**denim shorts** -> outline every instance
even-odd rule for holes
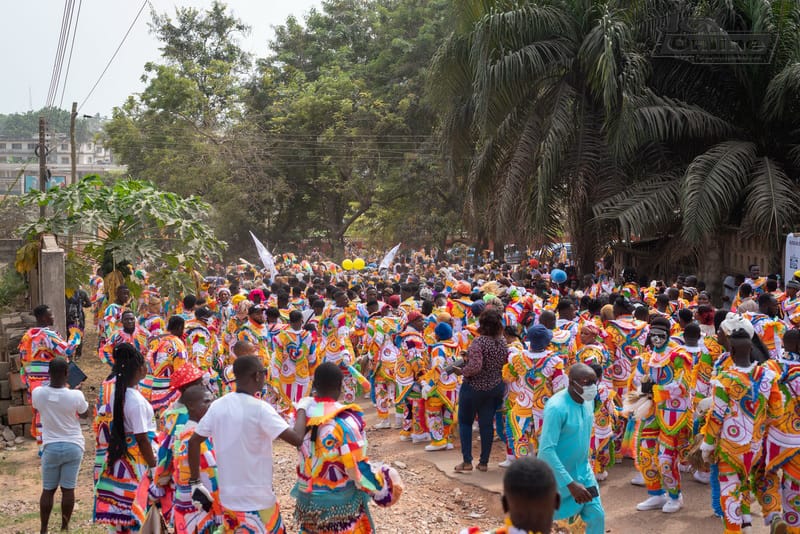
[[[83,451],[78,444],[66,442],[56,442],[45,444],[41,459],[43,490],[54,490],[60,486],[63,489],[75,489],[79,470],[83,455]]]

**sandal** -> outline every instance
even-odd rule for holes
[[[479,463],[477,466],[477,470],[479,471],[486,472],[488,469],[488,465]]]
[[[460,473],[465,472],[469,472],[473,470],[473,467],[471,463],[467,463],[465,462],[455,466],[454,471]]]

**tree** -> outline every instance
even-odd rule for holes
[[[622,154],[661,151],[659,160],[669,162],[663,173],[647,180],[597,206],[595,211],[599,217],[617,220],[626,235],[642,235],[667,226],[686,252],[696,252],[703,258],[713,248],[713,257],[720,257],[718,233],[725,226],[740,227],[745,235],[760,236],[779,252],[783,238],[800,220],[800,110],[797,104],[800,91],[800,8],[796,2],[781,0],[759,4],[729,4],[722,2],[699,4],[693,15],[702,15],[706,32],[725,38],[731,32],[771,35],[777,47],[770,61],[763,64],[730,63],[697,65],[671,60],[654,60],[648,91],[628,98],[620,110],[621,123],[629,126],[619,130]],[[721,280],[721,261],[706,270],[710,284]]]
[[[501,243],[514,241],[542,243],[562,239],[562,232],[567,231],[577,250],[579,268],[590,269],[599,250],[601,228],[592,222],[591,204],[617,191],[622,186],[622,173],[607,142],[607,130],[618,111],[624,90],[634,90],[644,60],[635,47],[634,30],[640,12],[620,1],[572,3],[557,1],[533,2],[522,0],[508,2],[476,0],[458,3],[456,28],[441,46],[433,62],[431,87],[443,111],[442,132],[447,155],[454,164],[451,171],[465,175],[469,200],[478,235]],[[469,160],[469,166],[458,166],[459,161]]]
[[[220,256],[226,244],[217,238],[202,215],[210,212],[210,206],[195,197],[183,198],[175,194],[159,190],[150,182],[123,178],[109,185],[95,175],[82,178],[78,183],[44,192],[31,191],[20,200],[21,207],[45,206],[49,212],[47,216],[21,225],[18,231],[28,241],[45,232],[62,236],[71,233],[80,245],[76,249],[79,260],[100,265],[110,284],[106,286],[112,295],[114,287],[140,267],[149,269],[151,280],[173,299],[188,291],[195,291],[193,272],[205,268],[211,260]],[[136,283],[132,277],[127,282],[136,288]]]

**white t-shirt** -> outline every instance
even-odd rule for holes
[[[204,417],[200,420],[196,429],[197,434],[212,438],[217,463],[220,500],[223,507],[233,511],[254,511],[268,509],[275,505],[276,499],[272,484],[272,442],[287,429],[288,425],[269,404],[250,395],[242,393],[230,393],[213,402]]]
[[[151,405],[136,388],[127,387],[125,394],[124,415],[124,428],[126,433],[137,434],[141,434],[151,432],[155,433],[157,429],[154,415],[154,411]],[[114,401],[114,396],[112,393],[111,398],[112,408]]]
[[[40,413],[42,426],[42,436],[43,444],[62,442],[74,443],[83,450],[85,446],[84,440],[77,414],[87,412],[88,404],[82,392],[78,390],[71,390],[65,387],[55,388],[48,386],[40,386],[32,392],[32,405]]]

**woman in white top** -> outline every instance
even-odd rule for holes
[[[114,347],[113,384],[107,380],[104,386],[113,388],[113,394],[101,395],[98,410],[98,419],[110,415],[109,439],[104,466],[97,482],[95,494],[94,522],[111,526],[118,532],[138,531],[143,520],[145,511],[133,506],[139,481],[157,464],[151,443],[156,429],[153,408],[136,388],[139,382],[147,373],[144,356],[130,344],[124,343]]]

